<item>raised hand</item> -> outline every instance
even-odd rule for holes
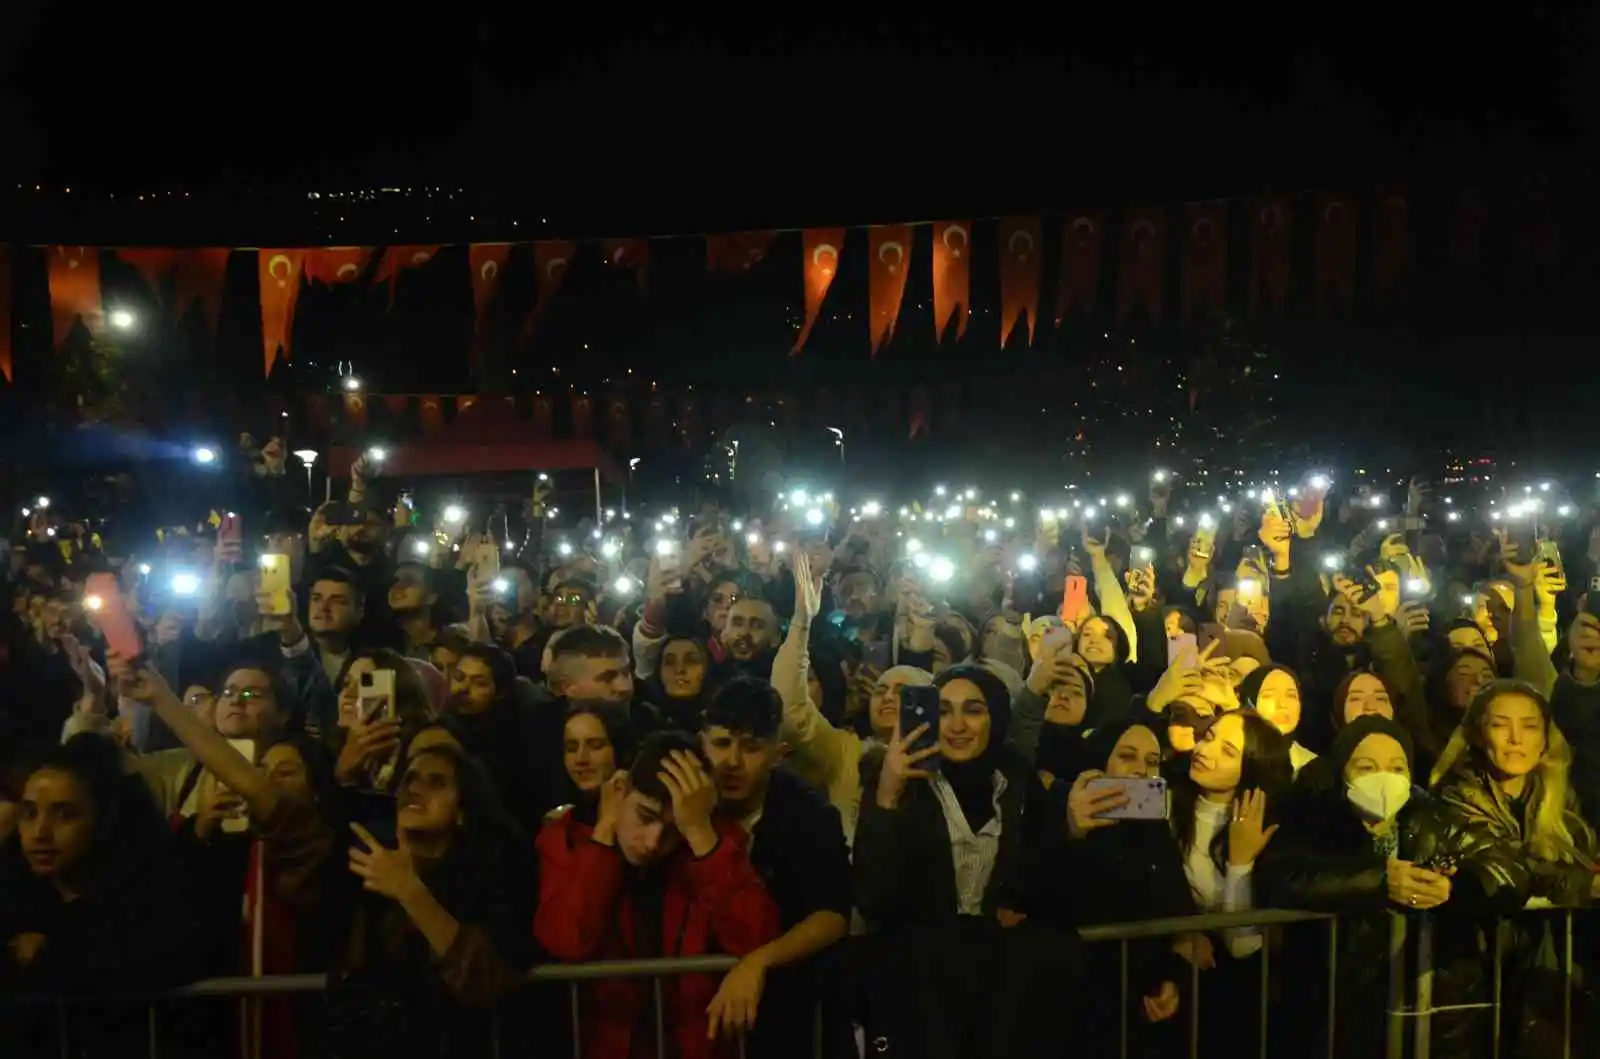
[[[353,847],[349,850],[349,866],[352,873],[363,879],[363,889],[397,900],[404,900],[423,886],[410,854],[405,849],[388,849],[357,822],[349,825],[365,849]]]
[[[913,779],[929,779],[933,772],[916,767],[922,762],[938,753],[937,745],[913,751],[910,747],[930,729],[927,723],[921,724],[902,737],[897,720],[895,735],[888,745],[876,792],[877,803],[881,809],[894,810],[908,782]]]
[[[792,570],[795,586],[795,607],[792,622],[807,629],[820,612],[821,602],[821,585],[820,578],[813,578],[809,557],[804,550],[798,550],[795,555]]]
[[[1116,824],[1119,820],[1102,817],[1105,812],[1125,806],[1129,799],[1125,792],[1114,787],[1109,787],[1096,791],[1089,791],[1089,781],[1103,777],[1103,772],[1096,770],[1086,770],[1075,779],[1068,796],[1068,834],[1075,839],[1081,839],[1091,831]]]
[[[1259,790],[1250,790],[1236,796],[1233,806],[1233,819],[1229,826],[1228,843],[1228,861],[1230,866],[1241,867],[1253,864],[1270,841],[1277,830],[1278,825],[1264,826],[1267,799],[1265,793]]]

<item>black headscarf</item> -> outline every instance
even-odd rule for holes
[[[1364,715],[1344,726],[1339,732],[1326,756],[1335,782],[1342,790],[1344,770],[1355,750],[1366,737],[1373,734],[1383,734],[1391,737],[1401,746],[1414,776],[1416,760],[1414,739],[1405,727],[1397,721],[1377,715]]]
[[[984,667],[974,664],[962,664],[945,669],[934,679],[934,685],[941,689],[955,680],[967,680],[976,685],[983,694],[990,717],[990,731],[987,745],[981,754],[967,762],[940,761],[940,771],[955,793],[969,828],[976,833],[994,816],[994,774],[1001,750],[1007,739],[1011,714],[1010,694],[1003,681]]]
[[[1049,773],[1058,780],[1068,782],[1085,767],[1098,768],[1104,766],[1090,763],[1093,759],[1084,755],[1086,734],[1098,730],[1103,720],[1103,705],[1095,702],[1095,678],[1086,666],[1074,666],[1083,677],[1087,702],[1083,719],[1074,726],[1045,720],[1041,727],[1035,762],[1038,769]]]

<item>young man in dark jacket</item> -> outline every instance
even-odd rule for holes
[[[712,1031],[752,1031],[746,1053],[763,1056],[813,1056],[816,1004],[821,994],[818,955],[847,934],[851,908],[850,861],[839,814],[820,791],[779,767],[784,752],[779,733],[783,706],[778,692],[766,681],[741,676],[721,687],[705,714],[701,733],[702,747],[715,775],[722,814],[738,822],[750,837],[752,863],[778,905],[784,934],[749,954],[727,975],[709,1009]]]

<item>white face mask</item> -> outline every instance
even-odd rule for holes
[[[1390,820],[1408,803],[1412,788],[1410,776],[1391,772],[1375,772],[1358,776],[1347,784],[1347,800],[1365,815],[1374,820]]]

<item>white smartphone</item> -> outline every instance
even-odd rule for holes
[[[221,829],[227,833],[241,833],[249,829],[250,823],[247,811],[242,804],[236,813],[221,820]],[[252,763],[256,763],[256,745],[253,739],[229,739],[228,741],[235,751]],[[216,783],[215,776],[208,776],[209,781]]]
[[[268,597],[266,614],[270,616],[287,616],[291,611],[291,595],[290,590],[291,570],[290,557],[284,554],[262,553],[259,558],[261,592]]]
[[[358,711],[365,724],[378,719],[392,719],[395,688],[395,670],[381,669],[360,674],[358,685]]]

